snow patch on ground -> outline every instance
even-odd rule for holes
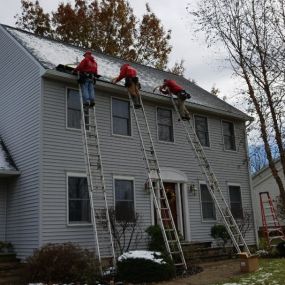
[[[153,261],[154,262],[161,264],[165,264],[166,263],[161,256],[161,254],[160,252],[148,251],[140,250],[136,250],[134,251],[130,251],[125,253],[118,258],[119,261],[121,261],[125,259],[129,259],[131,258],[135,259],[136,258],[140,258]]]

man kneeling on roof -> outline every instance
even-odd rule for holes
[[[159,89],[159,91],[164,94],[169,94],[171,93],[177,96],[178,102],[178,107],[180,115],[183,120],[190,120],[190,114],[185,105],[185,100],[191,98],[190,94],[187,93],[182,87],[177,84],[175,80],[170,80],[164,79],[163,85],[157,87],[152,91],[155,91],[158,87]]]
[[[140,86],[138,76],[137,78],[137,73],[136,69],[132,67],[128,64],[125,64],[121,66],[119,76],[113,79],[112,82],[114,84],[125,78],[125,87],[127,87],[128,91],[130,94],[133,100],[135,109],[141,108],[140,97],[139,90]]]
[[[94,84],[96,83],[97,69],[97,64],[93,56],[92,55],[91,51],[87,51],[83,54],[84,58],[74,70],[74,72],[78,72],[79,73],[79,77],[78,82],[80,85],[81,90],[83,99],[83,105],[86,107],[93,107],[95,104],[95,95]]]

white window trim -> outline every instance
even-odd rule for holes
[[[120,180],[133,181],[133,189],[134,205],[134,215],[136,212],[136,196],[135,181],[135,177],[131,176],[125,176],[117,175],[113,175],[113,204],[115,212],[116,210],[116,201],[115,190],[116,192],[115,185],[115,180]]]
[[[211,144],[212,146],[211,141],[210,133],[209,124],[209,117],[205,115],[201,115],[196,113],[194,115],[193,113],[194,123],[194,129],[196,134],[196,129],[195,118],[196,116],[201,117],[202,117],[206,118],[208,133],[209,142],[209,146],[204,146],[202,145],[203,148],[207,149],[211,149]]]
[[[208,183],[207,185],[206,181],[199,181],[199,193],[200,206],[201,222],[204,223],[208,223],[215,224],[217,221],[217,210],[215,201],[212,197],[213,201],[213,203],[215,211],[215,219],[204,219],[203,216],[202,201],[201,192],[201,188],[200,186],[202,185],[206,185],[208,188]]]
[[[157,137],[157,141],[160,143],[167,144],[171,144],[171,145],[175,144],[175,133],[174,122],[174,118],[173,109],[171,108],[156,106],[156,127]],[[158,119],[158,118],[158,109],[163,109],[172,111],[171,112],[172,123],[173,137],[173,141],[168,141],[160,140],[159,137]]]
[[[236,134],[235,125],[233,121],[227,120],[222,119],[221,122],[221,130],[222,134],[223,150],[226,152],[237,152],[236,136]],[[223,130],[223,122],[225,122],[232,123],[233,125],[234,139],[235,149],[225,149],[224,135]]]
[[[228,202],[230,210],[231,208],[230,192],[229,190],[230,186],[235,186],[240,188],[241,202],[242,212],[244,217],[244,203],[243,199],[242,190],[241,184],[237,183],[235,183],[227,182]]]
[[[110,111],[111,121],[111,135],[116,137],[125,138],[132,138],[133,140],[133,135],[132,120],[131,103],[128,99],[123,98],[114,96],[111,96],[110,99],[110,107],[111,113]],[[112,106],[112,102],[113,98],[118,100],[123,101],[129,102],[129,106],[130,122],[130,130],[131,134],[129,135],[125,135],[115,134],[113,131],[113,121]]]
[[[69,220],[69,195],[68,182],[68,178],[71,177],[82,177],[87,178],[87,175],[83,173],[67,172],[66,175],[66,198],[67,204],[66,202],[67,207],[67,211],[66,216],[67,226],[70,227],[80,227],[84,226],[84,227],[93,225],[92,224],[92,217],[91,217],[91,221],[90,223],[86,222],[82,223],[70,223]],[[89,214],[91,215],[91,213]],[[91,209],[91,206],[90,207]]]

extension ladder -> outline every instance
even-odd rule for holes
[[[197,135],[196,134],[195,130],[190,121],[183,121],[173,97],[173,95],[169,90],[170,97],[175,110],[180,121],[184,128],[188,142],[193,148],[196,158],[198,159],[199,165],[206,179],[209,191],[213,200],[218,208],[224,223],[226,227],[234,246],[239,254],[242,252],[240,248],[242,246],[244,251],[251,255],[250,251],[234,218],[218,183],[218,181],[212,169]]]
[[[269,194],[269,192],[261,192],[259,193],[260,199],[260,203],[262,219],[263,228],[265,236],[267,242],[270,247],[273,246],[273,241],[276,240],[280,240],[280,239],[285,241],[285,235],[280,224],[271,198]]]
[[[98,257],[99,264],[101,275],[103,275],[102,260],[99,238],[104,244],[108,239],[110,243],[105,249],[111,251],[110,254],[112,258],[112,264],[115,269],[116,261],[114,245],[109,214],[106,193],[106,189],[103,168],[100,147],[97,125],[95,106],[91,108],[87,109],[84,108],[82,94],[80,86],[79,86],[81,110],[81,129],[84,154],[87,175],[87,179],[91,211],[91,215],[96,252]],[[97,231],[101,228],[101,232]],[[107,227],[108,237],[106,232]],[[95,207],[97,211],[96,213]]]
[[[148,178],[147,182],[153,198],[158,220],[161,228],[167,251],[172,259],[177,270],[184,271],[182,270],[187,270],[187,266],[179,239],[169,204],[164,186],[158,161],[147,118],[141,98],[140,97],[141,105],[141,109],[135,109],[130,93],[128,93],[131,107],[133,111],[136,124],[140,140],[144,163]]]

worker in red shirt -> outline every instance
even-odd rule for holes
[[[152,91],[154,92],[158,87],[159,89],[159,91],[164,94],[171,94],[169,93],[176,95],[178,100],[178,107],[180,115],[183,120],[190,120],[190,114],[185,105],[185,100],[191,98],[190,94],[187,93],[181,86],[177,84],[175,80],[172,80],[164,79],[163,85],[157,87]]]
[[[132,97],[134,104],[135,109],[141,108],[140,96],[139,91],[140,86],[138,76],[137,78],[137,73],[136,69],[132,67],[129,64],[125,64],[121,66],[119,76],[118,76],[112,80],[112,83],[116,84],[118,82],[124,78],[125,78],[125,87],[127,87],[128,91]]]
[[[74,70],[74,72],[78,72],[79,73],[79,77],[78,81],[80,85],[81,90],[83,99],[83,105],[86,107],[93,107],[95,104],[95,93],[94,86],[96,82],[97,70],[97,64],[93,56],[92,55],[91,51],[87,51],[83,54],[84,58]]]

